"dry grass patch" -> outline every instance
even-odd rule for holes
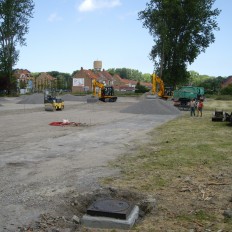
[[[203,117],[190,117],[188,112],[184,115],[150,132],[151,139],[149,143],[142,145],[136,154],[121,157],[113,166],[121,169],[122,174],[120,178],[111,178],[105,179],[105,184],[109,184],[114,187],[137,191],[149,194],[155,197],[158,203],[157,208],[157,212],[146,216],[142,222],[134,229],[137,231],[217,231],[232,231],[232,219],[223,217],[223,212],[228,209],[232,209],[232,127],[226,122],[211,122],[212,110],[221,106],[218,101],[209,100],[205,102],[205,108],[203,113]],[[232,101],[223,102],[224,110],[232,110]]]

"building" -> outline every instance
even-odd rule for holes
[[[34,88],[34,85],[35,79],[31,74],[31,72],[26,69],[18,69],[14,70],[14,76],[16,77],[17,81],[17,87],[22,95],[23,94],[24,94],[33,92]]]
[[[81,67],[81,70],[77,72],[76,73],[72,78],[73,78],[72,92],[74,93],[77,92],[84,92],[91,91],[93,90],[92,81],[94,79],[98,80],[98,76],[92,71],[90,70],[86,70]]]
[[[41,92],[45,90],[46,89],[52,90],[56,90],[57,86],[57,79],[53,77],[47,73],[45,72],[41,72],[43,73],[40,73],[38,77],[35,78],[35,89],[37,92]]]

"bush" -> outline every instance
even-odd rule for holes
[[[138,82],[135,88],[135,93],[145,93],[149,91],[149,89],[145,86],[141,85],[140,82]]]
[[[222,89],[221,89],[220,93],[222,94],[220,95],[232,95],[232,84],[231,84],[226,87]]]

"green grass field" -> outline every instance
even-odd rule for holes
[[[104,184],[119,188],[125,189],[151,195],[157,199],[157,209],[156,213],[147,214],[143,219],[133,230],[138,231],[232,231],[232,219],[223,217],[224,210],[228,209],[232,209],[232,125],[226,122],[212,122],[211,117],[215,109],[228,112],[232,112],[232,101],[219,101],[207,99],[204,103],[203,117],[190,117],[190,113],[186,112],[180,117],[152,130],[149,134],[151,139],[147,144],[141,145],[133,155],[125,155],[111,165],[121,169],[121,176],[116,178],[108,178],[104,180]]]

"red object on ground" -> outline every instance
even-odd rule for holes
[[[64,122],[66,123],[62,122],[52,122],[50,123],[49,124],[49,125],[54,126],[68,126],[69,125],[76,126],[80,125],[80,123],[70,122]]]

